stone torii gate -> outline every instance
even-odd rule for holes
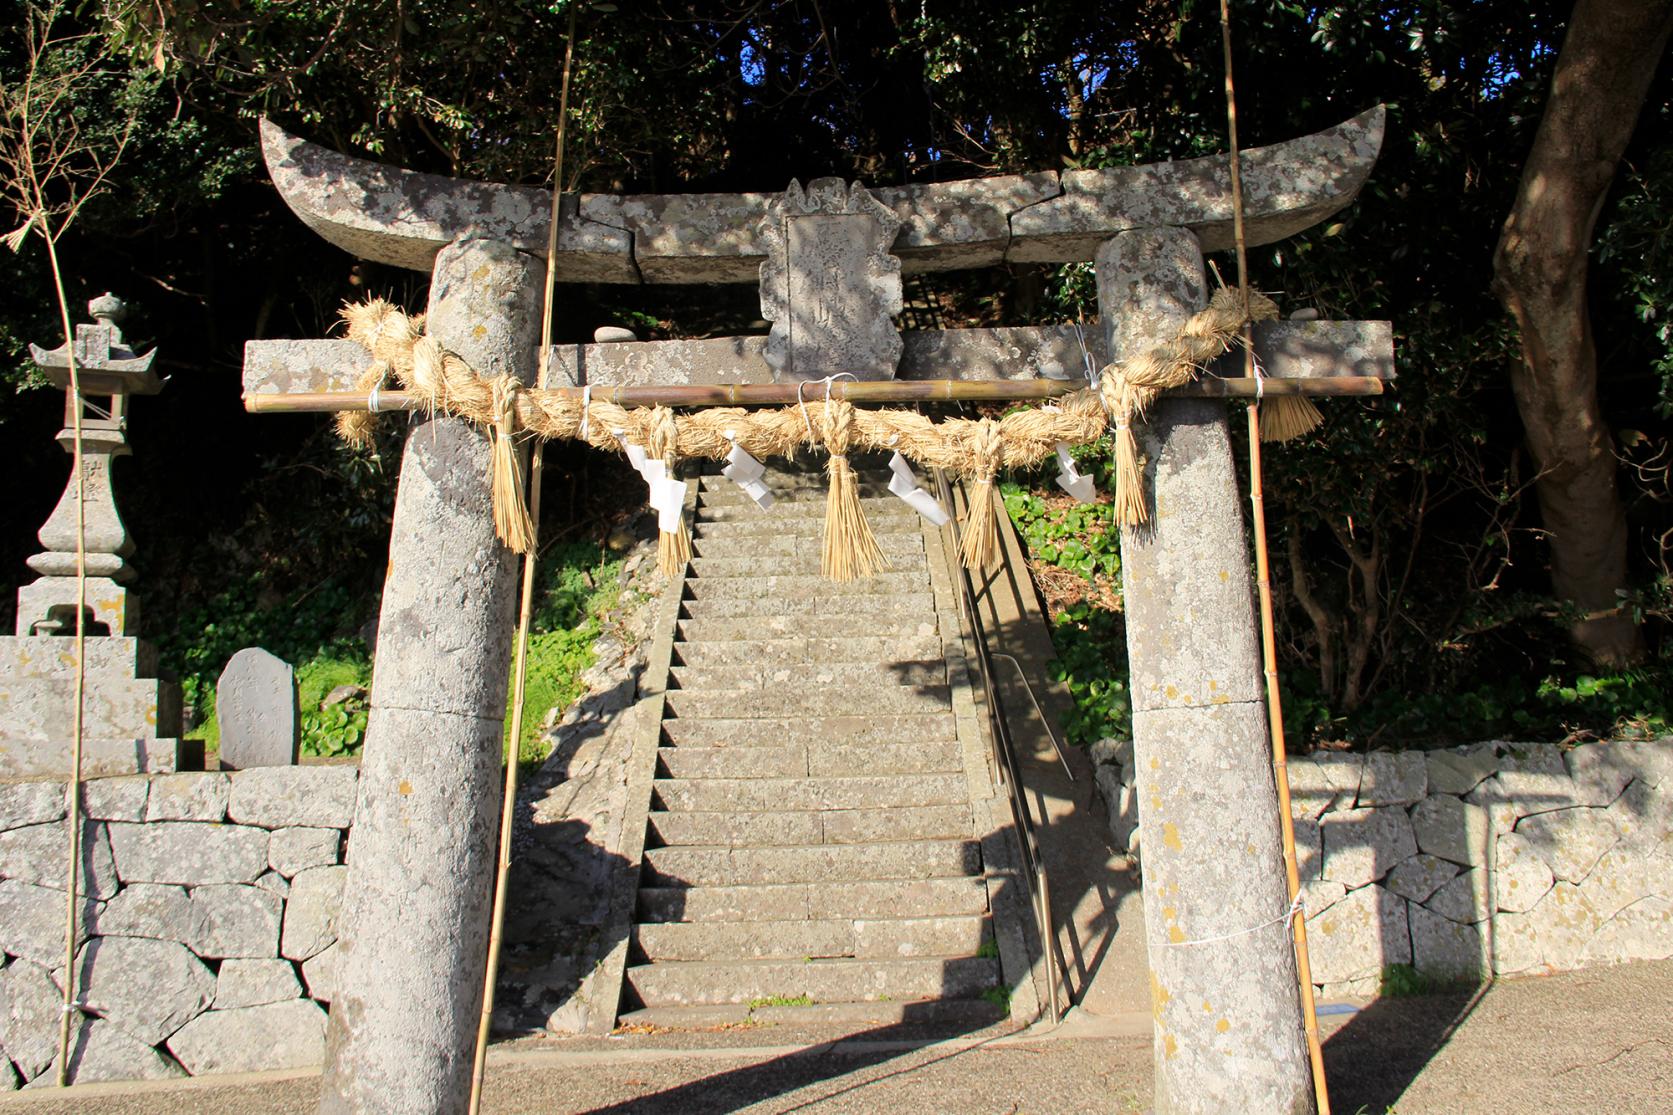
[[[783,193],[567,198],[558,244],[560,282],[760,282],[769,337],[557,346],[547,386],[760,383],[854,372],[868,378],[1080,379],[1086,355],[1072,326],[895,333],[902,271],[937,271],[1020,262],[1095,261],[1102,329],[1085,341],[1096,366],[1150,349],[1207,302],[1202,253],[1231,247],[1233,217],[1226,156],[1107,170],[1057,172],[870,190],[825,179]],[[1121,532],[1137,765],[1147,843],[1143,886],[1155,1015],[1156,1111],[1311,1110],[1312,1094],[1300,1017],[1246,542],[1224,408],[1203,397],[1163,399],[1142,435],[1155,522]],[[464,1106],[485,964],[502,724],[513,619],[512,557],[493,537],[486,436],[458,418],[415,419],[403,456],[345,901],[321,1111],[449,1112]],[[457,181],[347,158],[262,124],[267,167],[286,202],[316,232],[359,257],[432,273],[427,330],[486,376],[535,370],[549,197],[541,189]],[[1385,123],[1380,107],[1314,135],[1242,155],[1247,242],[1269,244],[1308,228],[1349,204],[1373,167]],[[1269,377],[1392,376],[1388,323],[1283,321],[1256,328],[1254,344]],[[349,341],[255,341],[245,351],[245,405],[259,411],[271,396],[351,390],[369,355]]]

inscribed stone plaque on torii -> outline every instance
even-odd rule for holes
[[[893,379],[903,344],[891,318],[902,309],[900,262],[889,250],[900,229],[901,219],[857,183],[848,188],[838,177],[812,180],[806,190],[793,179],[783,198],[773,203],[759,229],[767,253],[760,269],[760,301],[763,318],[773,323],[763,354],[777,381],[806,381],[848,372],[862,379]]]
[[[877,188],[867,196],[900,221],[890,251],[911,274],[1026,262],[1089,261],[1097,244],[1127,228],[1189,227],[1207,251],[1229,249],[1233,222],[1227,158],[1221,155],[1159,164]],[[362,258],[427,271],[438,249],[468,229],[544,255],[548,196],[541,188],[463,181],[349,158],[262,123],[267,166],[284,200],[315,232]],[[768,213],[785,195],[743,194],[582,195],[562,220],[558,245],[560,282],[634,283],[758,282],[769,264]],[[1311,226],[1348,205],[1366,179],[1383,140],[1384,110],[1376,107],[1323,132],[1242,153],[1246,227],[1250,246],[1272,243]],[[737,337],[553,346],[553,384],[585,382],[597,385],[760,383],[777,379],[765,351],[771,337]],[[1085,365],[1082,339],[1070,326],[908,332],[894,374],[899,379],[1079,378]],[[1393,376],[1392,333],[1388,322],[1285,321],[1256,326],[1256,352],[1269,376],[1284,378],[1347,375]],[[248,397],[350,388],[370,356],[344,339],[251,341],[246,350],[245,390]],[[1108,359],[1099,331],[1089,330],[1083,341],[1097,365]]]

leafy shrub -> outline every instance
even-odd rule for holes
[[[334,656],[323,653],[297,667],[296,676],[300,717],[301,752],[306,756],[337,757],[357,754],[363,741],[368,721],[371,662],[368,654]],[[351,687],[347,697],[328,704],[325,699],[341,687]]]

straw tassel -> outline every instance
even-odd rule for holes
[[[969,494],[968,512],[962,533],[961,554],[964,566],[973,573],[980,574],[996,559],[999,549],[993,494],[995,478],[1002,459],[1003,447],[1000,423],[991,419],[983,419],[978,424],[970,447],[975,459],[976,476]]]
[[[827,399],[824,407],[823,440],[830,454],[827,466],[829,481],[821,558],[822,573],[832,580],[847,581],[870,576],[887,568],[887,562],[863,513],[857,479],[847,457],[847,451],[852,441],[854,408],[847,402]]]
[[[970,493],[969,512],[962,532],[961,553],[964,566],[974,573],[983,572],[994,560],[998,551],[997,528],[993,507],[993,493],[994,479],[991,475],[976,478]]]
[[[1117,524],[1127,526],[1143,526],[1149,523],[1148,502],[1143,491],[1143,473],[1135,437],[1128,422],[1121,422],[1115,428],[1113,435],[1115,475],[1114,508]]]
[[[661,575],[670,579],[682,574],[691,556],[690,536],[683,521],[676,532],[659,532],[658,555],[658,570]]]
[[[1261,440],[1267,442],[1287,442],[1303,436],[1318,427],[1323,422],[1323,415],[1312,401],[1305,396],[1287,395],[1265,399],[1260,404]]]
[[[505,375],[492,380],[494,416],[492,438],[492,498],[495,533],[509,549],[518,554],[528,553],[533,546],[534,528],[525,500],[521,470],[514,441],[516,421],[515,398],[521,385],[513,376]]]
[[[655,407],[650,413],[649,451],[663,461],[668,479],[674,479],[676,474],[678,429],[674,412],[667,407]],[[669,579],[682,575],[691,557],[691,541],[682,511],[675,531],[659,530],[658,549],[658,572]]]

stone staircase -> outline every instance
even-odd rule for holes
[[[682,587],[621,1008],[623,1024],[677,1025],[766,1013],[870,1022],[998,1020],[1007,1001],[990,908],[993,842],[988,762],[963,680],[962,645],[939,535],[873,478],[887,473],[870,466],[861,475],[865,511],[891,567],[878,577],[842,585],[818,573],[826,485],[821,471],[776,470],[767,477],[779,501],[764,512],[720,475],[699,478],[693,535],[694,556]]]

